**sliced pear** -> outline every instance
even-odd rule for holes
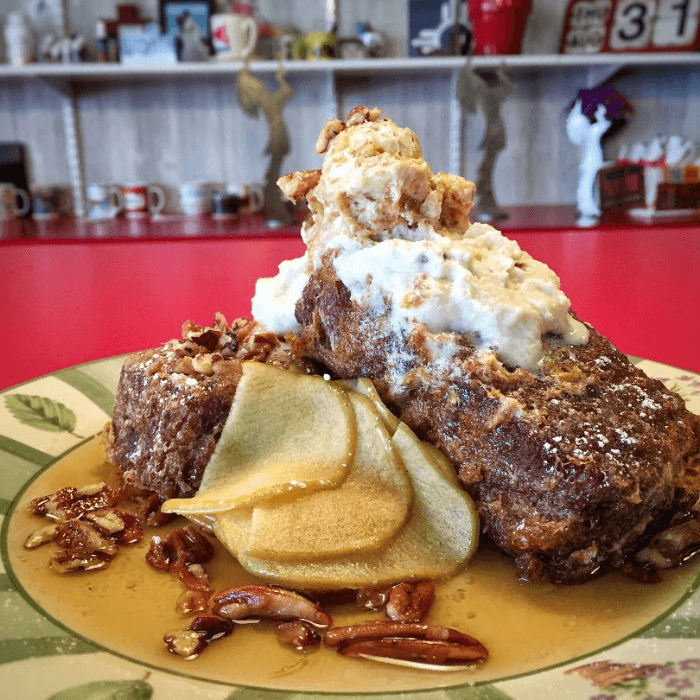
[[[420,441],[402,422],[392,439],[399,451],[413,483],[415,496],[411,516],[404,527],[386,548],[376,553],[362,554],[322,561],[293,563],[253,557],[245,554],[240,546],[249,525],[244,518],[234,512],[217,514],[217,527],[224,543],[234,542],[233,553],[238,552],[239,563],[250,572],[268,581],[311,590],[328,590],[388,584],[412,579],[449,577],[461,569],[476,550],[479,531],[478,513],[471,498],[429,459]]]
[[[413,498],[413,488],[401,458],[374,404],[364,396],[354,391],[347,393],[355,412],[357,439],[353,462],[347,477],[338,487],[301,496],[290,502],[257,506],[253,510],[247,541],[242,551],[246,556],[294,561],[312,561],[349,554],[377,550],[395,536],[407,520]]]
[[[436,468],[440,469],[444,476],[457,485],[459,485],[459,482],[456,471],[453,465],[446,455],[438,448],[428,441],[421,441],[421,445],[429,458],[434,464]]]
[[[332,385],[321,377],[295,374],[259,362],[245,362],[242,369],[242,377],[220,439],[205,470],[198,493],[190,499],[171,499],[163,504],[162,511],[173,513],[213,513],[313,492],[319,489],[335,487],[346,478],[355,448],[356,432],[354,413],[346,392]]]
[[[400,422],[400,420],[389,410],[380,397],[371,379],[362,377],[356,379],[342,380],[337,381],[340,385],[364,395],[371,400],[382,419],[390,435],[393,435]]]

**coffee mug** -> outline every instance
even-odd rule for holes
[[[255,48],[258,37],[257,23],[252,17],[233,13],[213,14],[210,22],[211,26],[212,41],[215,57],[219,60],[242,60],[251,54]]]
[[[227,193],[236,196],[239,200],[239,209],[240,213],[254,213],[260,211],[264,206],[264,189],[262,185],[258,184],[243,185],[233,184],[226,188]]]
[[[225,220],[235,218],[238,214],[241,207],[241,198],[238,194],[222,190],[218,190],[212,193],[211,202],[211,217],[218,220]]]
[[[31,192],[32,210],[32,217],[37,220],[47,220],[56,218],[70,211],[70,203],[69,191],[64,188],[56,186],[35,187]]]
[[[121,190],[123,197],[125,215],[129,218],[145,218],[149,213],[158,214],[162,210],[165,204],[165,195],[162,189],[158,185],[136,184],[122,186]]]
[[[210,212],[211,204],[211,195],[213,187],[210,183],[202,182],[190,182],[180,185],[179,190],[180,208],[181,212],[187,216],[200,216]]]
[[[311,31],[304,36],[304,58],[311,60],[322,60],[335,58],[336,52],[336,37],[333,32],[323,31]]]
[[[0,220],[5,220],[23,216],[27,214],[30,208],[30,200],[27,192],[19,188],[13,183],[0,183]]]
[[[114,218],[124,210],[124,199],[121,190],[118,186],[114,185],[93,183],[88,186],[87,190],[88,212],[89,218],[97,220]]]

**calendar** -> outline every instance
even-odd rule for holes
[[[700,49],[700,0],[570,0],[566,14],[560,52],[570,54],[609,52],[691,51]]]

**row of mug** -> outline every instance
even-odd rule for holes
[[[212,183],[184,183],[175,190],[158,185],[148,184],[118,185],[90,184],[87,189],[88,215],[90,219],[108,219],[123,214],[129,218],[156,217],[165,212],[177,212],[187,216],[199,216],[209,214],[218,219],[232,218],[240,214],[260,211],[264,205],[263,187],[259,185],[216,185]],[[44,186],[31,189],[31,194],[11,183],[0,183],[0,221],[24,216],[31,210],[35,219],[52,219],[72,212],[72,199],[70,189],[62,186]]]
[[[232,218],[240,214],[260,211],[264,205],[263,187],[259,185],[231,185],[227,186],[201,182],[190,182],[182,184],[174,189],[154,184],[132,184],[123,186],[100,184],[90,184],[87,189],[88,213],[90,219],[108,219],[123,214],[129,218],[157,217],[166,212],[176,212],[188,216],[200,216],[209,214],[218,219]]]
[[[32,190],[31,195],[26,191],[9,182],[0,183],[0,221],[25,216],[32,208],[33,216],[38,219],[49,218],[62,214],[69,214],[72,209],[70,188],[57,186],[51,187],[39,187]]]

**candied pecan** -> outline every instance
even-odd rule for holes
[[[335,647],[342,655],[398,659],[408,662],[417,662],[439,666],[452,665],[458,663],[472,663],[485,660],[488,656],[488,651],[479,641],[460,631],[435,625],[395,622],[387,620],[375,620],[350,626],[333,628],[327,631],[324,637],[324,643],[328,646]]]
[[[40,528],[30,534],[24,542],[24,547],[30,549],[38,547],[54,540],[59,527],[59,524],[51,524]]]
[[[102,551],[91,551],[75,549],[71,550],[62,549],[53,554],[50,560],[51,567],[59,573],[70,573],[82,571],[92,571],[106,568],[114,557]]]
[[[376,639],[352,641],[338,649],[338,653],[347,656],[360,656],[377,659],[388,658],[439,666],[478,662],[486,660],[486,653],[485,649],[463,644],[421,639],[394,637],[384,637]]]
[[[164,537],[156,535],[152,537],[149,550],[146,554],[146,561],[154,568],[159,570],[170,571],[177,567],[184,567],[190,564],[198,564],[208,562],[214,556],[214,548],[207,538],[192,525],[188,525],[182,528],[174,530]]]
[[[233,632],[234,625],[230,620],[209,616],[203,616],[196,618],[187,630],[177,630],[166,634],[163,639],[168,651],[187,660],[191,660],[197,657],[211,642],[229,635]]]
[[[311,190],[317,186],[320,180],[321,171],[317,169],[310,169],[287,174],[278,179],[277,183],[285,197],[295,204],[299,199],[305,198]]]
[[[60,521],[65,521],[81,517],[89,512],[115,506],[121,496],[120,492],[102,482],[80,488],[70,487],[62,488],[52,494],[34,499],[30,503],[29,508],[32,513]]]
[[[145,495],[135,498],[136,503],[135,514],[141,526],[158,527],[168,523],[176,517],[174,514],[168,514],[164,513],[159,509],[162,503],[157,494],[151,492]]]
[[[196,372],[194,368],[193,362],[193,358],[187,354],[186,356],[182,357],[170,367],[170,371],[173,373],[189,375],[193,375]]]
[[[369,108],[364,105],[360,105],[349,111],[344,124],[348,127],[360,124],[366,121],[369,122],[378,121],[381,116],[381,110],[378,108]]]
[[[113,556],[118,552],[118,548],[112,540],[104,537],[93,527],[87,523],[77,519],[72,519],[60,525],[56,533],[54,540],[60,547],[68,551],[93,552],[101,552],[108,555]]]
[[[176,609],[179,614],[188,616],[205,612],[209,610],[209,600],[212,593],[211,589],[203,591],[187,589],[178,599],[176,605]]]
[[[325,153],[331,141],[347,127],[340,119],[335,118],[327,121],[320,133],[315,146],[316,153],[320,155]]]
[[[386,586],[377,586],[375,587],[367,587],[356,591],[356,595],[355,602],[356,606],[365,609],[374,611],[382,609],[386,604],[388,600],[391,588]]]
[[[136,516],[125,511],[114,509],[106,509],[108,510],[95,511],[86,515],[85,519],[89,521],[100,533],[115,539],[118,544],[133,544],[140,541],[143,536],[143,528]]]
[[[221,331],[215,330],[210,328],[199,335],[193,336],[192,339],[199,345],[205,348],[208,352],[212,353],[218,348],[220,339],[222,335]]]
[[[319,628],[328,628],[332,623],[331,617],[311,600],[294,591],[272,586],[250,584],[224,589],[216,593],[213,603],[213,611],[220,616],[235,620],[266,618],[281,620],[303,620]]]
[[[197,591],[211,595],[213,591],[210,586],[206,572],[200,564],[192,564],[184,566],[176,566],[174,573],[187,590]]]
[[[404,582],[391,588],[386,606],[386,613],[391,620],[403,622],[419,622],[425,617],[435,598],[435,586],[431,581]]]
[[[193,357],[191,361],[193,370],[198,373],[203,375],[210,376],[213,374],[213,356],[210,354],[205,354],[201,353]],[[220,354],[217,359],[221,359]]]
[[[667,528],[655,536],[647,546],[635,554],[634,559],[638,564],[647,564],[659,569],[664,569],[676,567],[691,558],[700,551],[700,520],[694,518]]]
[[[280,623],[277,628],[276,635],[279,642],[285,645],[300,650],[318,646],[322,640],[322,636],[317,629],[307,622],[300,620],[293,620]]]

